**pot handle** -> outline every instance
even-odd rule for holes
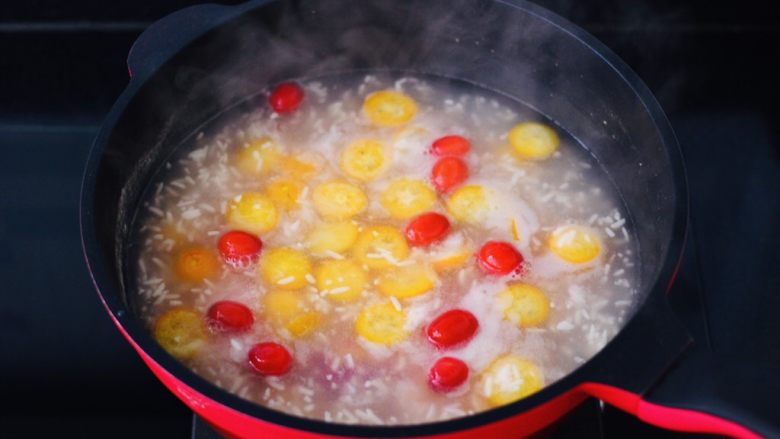
[[[644,421],[666,428],[688,431],[702,431],[743,438],[780,437],[780,411],[777,407],[777,387],[770,384],[776,382],[776,365],[758,363],[713,352],[702,344],[696,346],[681,359],[650,391],[643,395],[638,408],[638,417]]]
[[[162,65],[171,57],[199,36],[243,12],[246,8],[247,4],[239,6],[230,6],[214,4],[202,4],[185,8],[174,12],[156,21],[143,31],[132,45],[127,58],[128,72],[132,80],[145,79]]]
[[[722,358],[715,357],[704,344],[696,344],[674,313],[664,296],[643,307],[608,348],[620,352],[619,363],[605,366],[593,380],[582,385],[583,392],[634,415],[644,422],[666,429],[688,432],[716,434],[740,438],[780,437],[777,412],[773,402],[776,398],[769,388],[760,386],[762,375],[754,365],[749,365],[752,375],[748,381],[734,365],[726,365]],[[742,409],[735,395],[753,395],[754,391],[761,398],[764,413]],[[765,382],[770,382],[770,368],[762,368]],[[744,387],[749,381],[753,387],[753,392],[745,392]]]

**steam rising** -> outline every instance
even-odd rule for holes
[[[646,92],[641,85],[624,79],[628,73],[616,59],[606,59],[591,47],[601,45],[535,5],[507,1],[463,0],[365,1],[331,0],[293,0],[266,4],[244,14],[198,39],[156,75],[153,102],[146,102],[145,112],[156,106],[150,118],[158,124],[144,127],[158,134],[146,140],[148,151],[136,175],[148,175],[155,161],[212,117],[281,81],[361,70],[394,70],[456,78],[508,95],[536,110],[568,132],[596,157],[619,187],[634,218],[640,243],[644,245],[642,283],[652,282],[664,256],[673,218],[674,191],[665,147],[655,119],[638,96]],[[135,194],[144,178],[131,179],[127,193]],[[124,226],[126,216],[120,208],[120,226]],[[124,196],[121,205],[126,208],[130,197]]]
[[[182,88],[200,86],[219,97],[225,106],[258,92],[273,83],[294,78],[312,77],[358,69],[391,69],[453,77],[484,85],[532,102],[544,97],[565,72],[559,72],[554,60],[567,56],[556,35],[558,30],[527,15],[523,21],[510,14],[512,7],[498,2],[456,0],[452,1],[370,2],[338,1],[296,1],[263,7],[252,17],[230,28],[209,45],[219,46],[220,58],[212,61],[206,69],[185,67],[177,74],[176,85]]]

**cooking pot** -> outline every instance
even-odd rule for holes
[[[97,291],[113,321],[156,376],[191,409],[227,436],[308,438],[328,436],[351,437],[518,437],[533,434],[554,422],[591,395],[656,425],[674,429],[756,438],[760,424],[749,429],[737,423],[737,416],[716,404],[689,411],[684,401],[664,407],[645,398],[693,342],[671,311],[666,296],[680,262],[687,225],[687,189],[681,154],[667,118],[647,88],[621,60],[587,33],[545,9],[521,0],[457,0],[371,1],[320,0],[273,1],[257,0],[237,6],[203,5],[181,10],[150,26],[132,47],[127,64],[132,78],[106,118],[89,156],[81,194],[81,229],[84,254]],[[280,81],[343,72],[379,69],[411,72],[459,79],[516,98],[560,125],[591,153],[618,189],[634,225],[637,238],[641,303],[624,328],[595,356],[567,376],[522,401],[473,415],[441,422],[408,426],[341,425],[296,417],[251,403],[206,382],[168,354],[156,343],[134,309],[134,292],[127,289],[128,235],[145,186],[171,152],[211,119]]]

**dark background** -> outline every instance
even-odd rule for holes
[[[126,54],[137,35],[154,20],[193,2],[133,0],[37,1],[3,2],[0,11],[0,307],[0,436],[124,437],[188,437],[191,414],[154,379],[111,323],[90,283],[80,250],[77,204],[81,175],[89,147],[104,114],[127,83]],[[780,9],[760,1],[577,1],[539,2],[591,32],[623,58],[648,84],[671,119],[686,158],[690,182],[693,232],[686,270],[680,278],[689,295],[675,298],[680,315],[694,316],[687,321],[698,340],[720,359],[749,364],[762,370],[780,369],[780,271],[776,267],[780,259],[780,119],[777,112],[780,44]],[[590,403],[555,433],[562,437],[677,436],[644,426],[615,411]],[[771,402],[762,396],[780,389],[780,377],[758,383],[745,371],[718,378],[744,388],[743,403],[764,412]]]

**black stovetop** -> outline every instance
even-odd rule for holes
[[[161,2],[118,0],[113,2],[43,0],[3,4],[0,13],[0,276],[4,288],[0,294],[0,377],[0,435],[6,437],[63,435],[81,437],[186,437],[192,433],[192,414],[155,380],[109,320],[95,294],[82,259],[78,231],[78,192],[85,158],[101,119],[126,83],[124,59],[133,40],[150,21],[187,4],[188,0]],[[619,54],[649,85],[669,115],[686,158],[691,191],[691,231],[684,265],[671,297],[675,310],[716,364],[726,366],[702,389],[736,401],[748,413],[773,413],[774,395],[780,394],[780,378],[767,373],[780,368],[780,269],[780,128],[775,108],[780,92],[774,63],[780,49],[780,15],[756,0],[736,4],[724,1],[610,0],[596,4],[571,0],[548,0],[541,3],[586,28]],[[674,437],[680,435],[649,427],[615,409],[590,401],[548,433],[554,437]],[[682,380],[696,373],[682,368],[668,379]]]

